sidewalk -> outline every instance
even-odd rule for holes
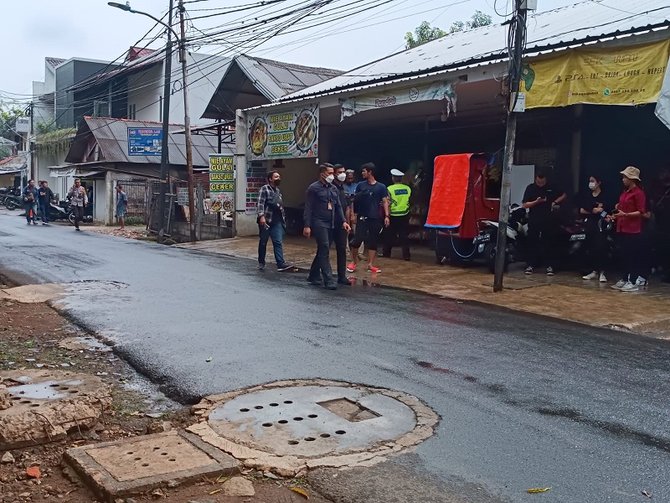
[[[407,262],[397,259],[380,258],[377,265],[382,268],[382,273],[373,275],[365,271],[366,263],[362,261],[360,271],[350,276],[362,284],[380,285],[422,292],[446,298],[484,303],[529,313],[601,327],[624,329],[641,335],[670,340],[670,285],[654,281],[647,291],[626,294],[610,289],[611,282],[605,285],[584,281],[573,271],[562,272],[553,277],[537,274],[526,277],[518,263],[505,278],[505,291],[496,294],[492,292],[493,277],[482,267],[457,267],[436,265],[432,250],[418,248],[412,251],[412,262]],[[237,238],[176,245],[182,248],[256,260],[258,239],[254,237]],[[284,256],[302,269],[309,269],[315,250],[313,241],[296,237],[287,237],[284,243]],[[331,249],[331,258],[334,267],[335,252]],[[400,250],[394,250],[394,258],[399,256]],[[267,254],[272,257],[271,243]]]

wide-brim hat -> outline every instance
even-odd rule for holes
[[[390,172],[392,176],[396,176],[400,177],[404,176],[404,173],[401,171],[397,169],[392,169]]]
[[[640,181],[640,171],[637,167],[629,166],[624,169],[624,170],[619,173],[623,175],[627,178],[635,180]]]

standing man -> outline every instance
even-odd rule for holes
[[[334,172],[335,178],[333,183],[339,198],[339,202],[344,214],[344,221],[337,220],[333,232],[333,240],[335,244],[337,261],[337,283],[341,285],[352,286],[346,274],[347,257],[348,231],[344,229],[342,224],[350,222],[350,205],[345,191],[344,184],[346,177],[345,168],[337,163],[334,167]]]
[[[389,201],[387,187],[375,179],[375,166],[372,162],[362,165],[361,172],[363,180],[357,186],[354,198],[354,211],[356,215],[356,228],[354,238],[351,243],[352,262],[347,267],[348,272],[356,272],[358,260],[358,247],[364,242],[368,250],[368,271],[379,274],[382,270],[374,265],[377,254],[377,247],[382,229],[390,225]]]
[[[403,260],[410,261],[410,253],[408,237],[409,229],[410,200],[412,191],[410,187],[402,183],[404,173],[397,169],[392,169],[391,172],[393,183],[388,189],[390,200],[390,226],[385,232],[384,257],[390,257],[394,242],[397,238],[402,249]]]
[[[54,194],[48,186],[48,182],[45,181],[40,182],[40,187],[38,191],[38,199],[39,213],[42,220],[42,225],[48,225],[48,219],[49,209],[51,202],[54,197]]]
[[[525,274],[533,274],[534,268],[542,265],[546,265],[546,273],[549,277],[554,275],[553,263],[555,259],[553,248],[553,242],[556,232],[554,219],[552,217],[552,209],[562,203],[567,197],[565,192],[548,183],[546,175],[542,172],[538,172],[535,177],[535,181],[526,188],[523,198],[523,207],[529,209],[528,232],[529,256]]]
[[[68,194],[71,206],[74,213],[74,223],[76,231],[80,231],[79,223],[83,221],[84,215],[84,209],[88,203],[88,198],[86,189],[81,185],[81,181],[77,178],[74,182],[74,186],[70,190]]]
[[[121,184],[117,184],[116,189],[116,214],[121,230],[125,229],[125,216],[127,211],[127,207],[128,201],[127,194],[124,192]]]
[[[333,185],[334,178],[334,170],[332,164],[322,164],[319,168],[319,180],[313,183],[308,187],[305,200],[304,220],[305,226],[302,234],[308,238],[313,235],[317,244],[317,251],[308,276],[308,283],[315,285],[320,285],[322,276],[325,288],[332,290],[337,290],[337,284],[333,279],[329,256],[330,245],[333,240],[333,232],[337,226],[348,232],[350,227],[345,218],[338,191]]]
[[[36,214],[38,206],[38,190],[35,185],[35,181],[31,179],[28,184],[25,188],[23,192],[23,199],[26,219],[28,225],[32,224],[37,225],[36,218]]]
[[[293,267],[283,259],[283,239],[285,232],[285,214],[282,194],[279,188],[281,181],[281,174],[277,171],[270,171],[267,176],[268,183],[260,188],[257,209],[257,220],[259,228],[258,267],[261,271],[265,269],[266,251],[268,240],[272,240],[274,256],[278,271],[285,271]]]

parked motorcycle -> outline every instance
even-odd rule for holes
[[[75,217],[74,210],[70,202],[70,196],[65,200],[59,202],[59,206],[65,211],[67,215],[67,219],[70,223],[74,225],[75,221]],[[91,203],[85,207],[84,212],[83,223],[89,223],[93,222],[93,209]]]
[[[515,203],[510,209],[507,228],[507,236],[505,258],[505,270],[510,263],[521,260],[525,250],[528,225],[527,210]],[[493,273],[495,269],[495,259],[497,251],[497,238],[499,222],[491,220],[484,220],[479,223],[480,227],[480,233],[473,239],[473,243],[476,247],[477,252],[484,260],[487,265],[490,272]]]
[[[0,188],[0,203],[6,207],[10,210],[14,210],[21,207],[22,205],[21,193],[19,188],[8,187],[6,188]]]

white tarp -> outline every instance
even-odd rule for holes
[[[666,70],[661,90],[659,94],[655,110],[655,114],[660,121],[664,123],[670,129],[670,59],[666,66]]]
[[[456,113],[456,103],[457,99],[453,84],[447,81],[442,81],[429,84],[389,91],[382,93],[359,96],[343,100],[341,104],[341,120],[355,115],[362,112],[394,106],[425,101],[445,101],[444,111],[449,116],[451,112]]]

